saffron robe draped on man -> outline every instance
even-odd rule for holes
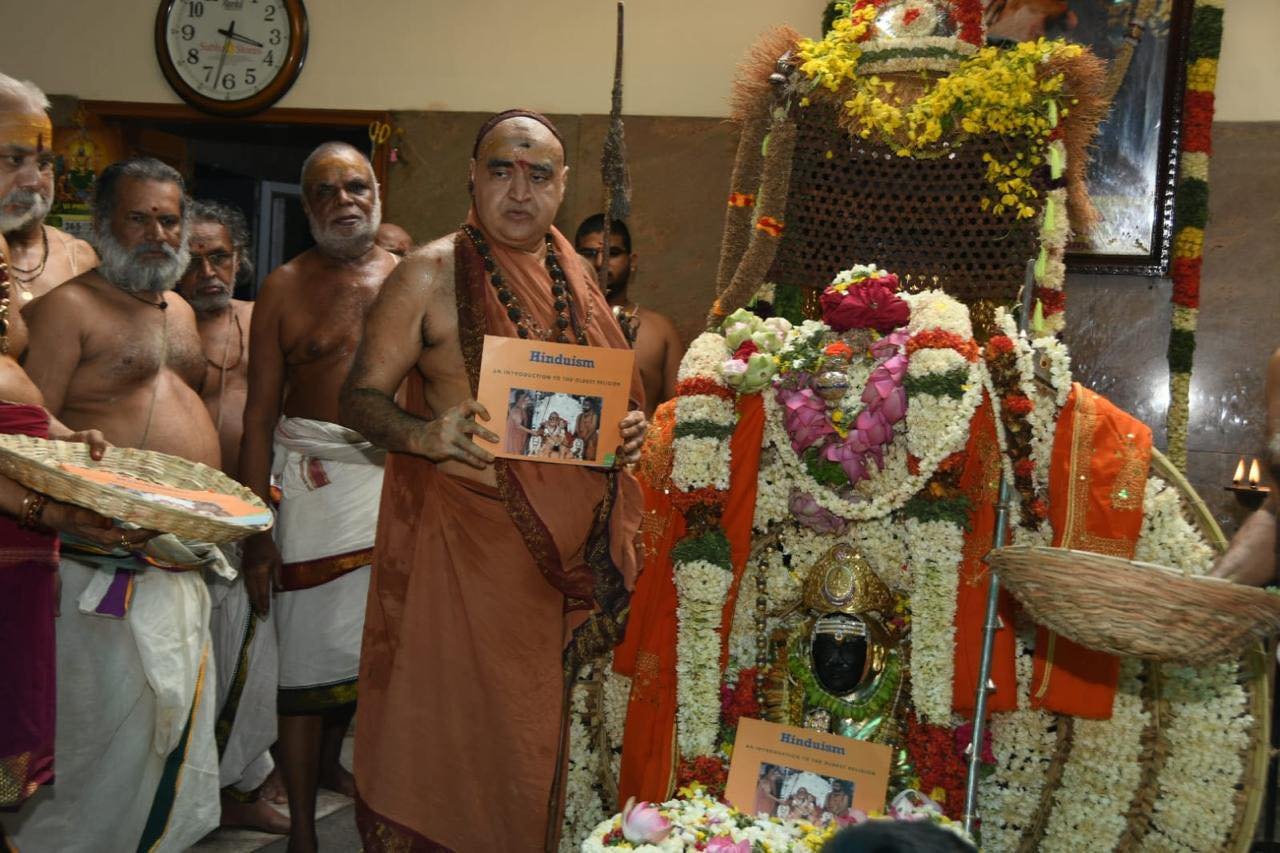
[[[108,553],[63,539],[61,551],[61,616],[56,620],[58,692],[55,786],[40,790],[9,825],[18,850],[96,853],[111,850],[184,851],[219,825],[219,768],[214,736],[216,674],[209,629],[210,601],[204,571],[230,577],[234,572],[218,548],[165,535],[149,541],[142,553]]]
[[[355,702],[362,632],[382,483],[384,454],[347,427],[323,421],[288,416],[279,422],[274,433],[273,473],[280,478],[281,498],[274,536],[282,558],[281,591],[275,599],[274,615],[279,646],[279,712],[283,714],[315,714]]]
[[[0,809],[14,809],[54,776],[55,692],[55,575],[58,565],[58,540],[56,535],[21,529],[13,518],[1,517],[0,522],[0,650],[0,773]],[[17,434],[48,438],[48,413],[40,406],[0,403],[0,434]]]
[[[215,731],[220,767],[220,785],[234,796],[253,794],[262,784],[275,766],[269,749],[277,737],[278,652],[274,624],[270,615],[265,620],[253,614],[243,578],[228,579],[214,576],[207,578],[212,607],[210,625],[217,668],[217,715]],[[239,543],[222,546],[229,562],[238,569],[241,559]]]
[[[635,542],[642,508],[638,486],[629,473],[558,464],[497,460],[497,488],[444,474],[425,458],[392,452],[388,464],[365,633],[355,763],[358,821],[366,850],[444,849],[467,853],[541,850],[558,835],[563,805],[558,786],[567,763],[566,684],[582,663],[608,652],[621,637],[637,562]],[[483,335],[517,335],[471,242],[460,234],[455,240],[455,277],[461,348],[475,394]],[[628,346],[601,294],[586,279],[569,243],[553,228],[553,240],[573,294],[576,322],[584,325],[590,345],[620,348]],[[489,241],[494,258],[523,308],[543,327],[555,327],[550,275],[537,257]],[[421,373],[410,371],[405,406],[411,413],[426,417]],[[633,408],[641,407],[643,394],[638,371],[632,381]]]

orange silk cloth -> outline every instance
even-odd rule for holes
[[[637,582],[626,638],[615,651],[614,670],[633,678],[626,721],[619,784],[620,804],[632,797],[651,802],[664,802],[674,791],[678,758],[675,745],[677,597],[670,549],[685,535],[685,520],[670,500],[670,452],[676,405],[674,399],[658,407],[640,476],[646,499],[644,528],[646,552],[644,568]],[[726,663],[728,637],[741,578],[750,552],[764,419],[763,402],[758,394],[738,399],[739,420],[730,444],[731,462],[730,486],[720,521],[730,545],[734,576],[722,614],[721,671]]]
[[[567,760],[559,742],[565,730],[565,669],[575,662],[605,652],[620,638],[634,576],[641,506],[638,486],[631,475],[578,466],[498,461],[498,489],[443,474],[425,458],[391,452],[387,462],[363,642],[356,753],[357,819],[366,850],[536,851],[559,827],[561,805],[554,795]],[[469,240],[458,237],[455,255],[460,342],[474,391],[484,333],[515,336]],[[592,346],[627,346],[602,296],[588,283],[568,243],[557,231],[554,236],[580,314],[591,304],[587,335]],[[544,328],[554,323],[547,272],[533,256],[516,257],[490,242],[510,288]],[[411,370],[403,399],[410,414],[427,417],[421,374]],[[633,395],[642,402],[637,375]]]
[[[993,546],[1001,462],[993,409],[986,396],[972,418],[959,487],[970,503],[969,523],[958,573],[952,697],[954,711],[971,713],[974,707],[984,628],[986,604],[990,586],[990,573],[983,559]],[[1014,621],[1016,604],[1008,593],[1001,591],[998,607],[1000,626],[995,635],[989,681],[995,688],[988,696],[988,711],[1009,711],[1017,708]]]
[[[1076,383],[1060,415],[1055,433],[1049,482],[1050,512],[1054,546],[1132,559],[1143,524],[1143,507],[1151,454],[1151,432],[1143,423]],[[1084,648],[1041,627],[1037,633],[1031,693],[1032,707],[1080,717],[1106,719],[1111,716],[1120,660],[1112,656]]]

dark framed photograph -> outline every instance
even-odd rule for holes
[[[1165,275],[1169,267],[1172,232],[1173,202],[1181,135],[1181,110],[1192,0],[985,0],[988,39],[994,43],[1058,37],[1087,46],[1109,64],[1106,90],[1113,104],[1100,128],[1088,174],[1089,191],[1101,218],[1090,234],[1077,235],[1068,249],[1068,268],[1074,272]]]

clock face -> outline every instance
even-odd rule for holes
[[[306,39],[305,16],[300,0],[164,0],[157,23],[157,46],[164,72],[180,95],[196,106],[213,112],[242,113],[246,104],[260,110],[283,95],[301,68]]]

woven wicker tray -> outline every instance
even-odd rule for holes
[[[1280,597],[1256,588],[1216,578],[1186,575],[1170,568],[1079,551],[1047,547],[1006,547],[989,553],[986,561],[1035,621],[1082,646],[1114,654],[1175,663],[1198,664],[1224,661],[1240,654],[1251,641],[1268,639],[1280,633]]]
[[[267,507],[254,493],[216,469],[164,453],[128,448],[110,448],[101,461],[92,461],[86,444],[42,439],[21,435],[0,435],[0,473],[34,490],[64,502],[92,509],[101,515],[186,539],[214,543],[228,543],[270,528],[273,520]],[[138,483],[130,490],[128,481],[117,484],[98,482],[91,475],[118,475]],[[197,500],[212,509],[221,506],[225,516],[195,509]],[[156,486],[162,491],[182,490],[178,494],[140,494]]]

